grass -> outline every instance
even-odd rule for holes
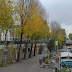
[[[8,67],[9,65],[16,64],[16,62],[14,63],[7,63],[6,65],[2,65],[1,63],[0,67]]]

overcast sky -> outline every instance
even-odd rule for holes
[[[40,1],[45,8],[49,14],[49,21],[56,21],[61,24],[61,27],[66,29],[67,36],[69,33],[72,33],[72,0],[40,0]]]

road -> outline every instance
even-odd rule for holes
[[[41,58],[41,55],[37,56],[32,58],[30,58],[26,60],[24,60],[18,63],[7,66],[9,67],[0,68],[0,72],[54,72],[53,69],[51,69],[47,67],[45,68],[41,68],[39,64],[39,58]]]

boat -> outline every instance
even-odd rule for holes
[[[63,51],[62,49],[61,56],[61,67],[65,66],[69,68],[71,68],[72,66],[72,54],[69,49],[64,49]]]

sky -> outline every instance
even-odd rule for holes
[[[49,15],[49,19],[50,23],[52,21],[57,21],[61,26],[63,28],[66,30],[66,34],[69,35],[67,34],[72,33],[72,0],[40,0],[40,2],[41,2],[43,6],[46,10]]]

